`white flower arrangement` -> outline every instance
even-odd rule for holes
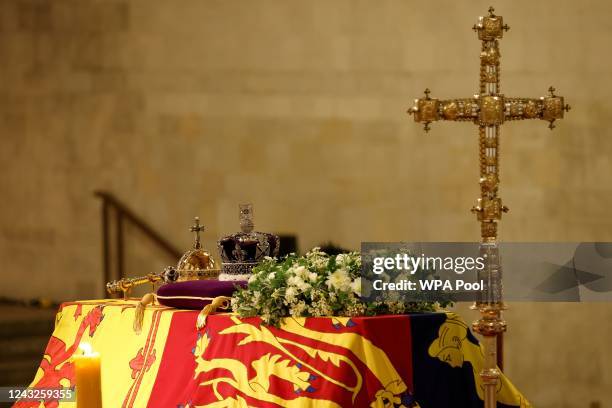
[[[302,257],[292,254],[280,260],[267,257],[261,264],[254,268],[246,288],[237,290],[232,299],[232,309],[242,317],[260,316],[266,324],[278,326],[284,317],[334,316],[356,316],[386,314],[401,314],[413,311],[434,311],[437,305],[427,302],[405,303],[397,301],[382,301],[366,304],[361,299],[361,255],[357,252],[331,256],[323,252],[319,248],[315,248]]]

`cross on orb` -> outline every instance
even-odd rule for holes
[[[205,227],[202,225],[200,225],[200,222],[199,217],[195,217],[194,220],[194,225],[190,227],[190,231],[195,233],[195,236],[194,249],[200,249],[201,247],[200,232],[204,231]]]

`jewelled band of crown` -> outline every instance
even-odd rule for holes
[[[437,120],[460,121],[470,121],[477,125],[479,138],[480,197],[476,205],[472,209],[480,223],[481,243],[480,251],[482,256],[486,256],[487,262],[478,277],[488,281],[487,289],[481,293],[481,299],[473,306],[480,311],[481,318],[472,325],[474,330],[484,336],[482,342],[485,349],[485,363],[479,374],[485,385],[484,402],[485,408],[492,408],[496,406],[497,394],[497,385],[500,374],[497,364],[497,336],[506,330],[506,323],[501,317],[501,311],[504,309],[501,260],[497,240],[497,224],[503,213],[508,211],[498,194],[500,179],[499,172],[500,160],[500,129],[504,122],[528,119],[541,119],[549,122],[549,128],[553,130],[555,121],[561,119],[570,108],[564,101],[563,97],[555,95],[555,89],[550,86],[548,95],[538,98],[507,97],[501,93],[500,80],[501,72],[499,42],[509,28],[503,21],[503,17],[495,15],[494,9],[490,6],[488,15],[479,18],[473,28],[481,42],[479,85],[479,93],[470,98],[444,99],[431,98],[429,89],[425,89],[425,97],[416,99],[413,107],[408,110],[416,122],[422,123],[426,132],[430,130],[430,124]]]
[[[224,274],[235,275],[244,275],[251,274],[254,267],[258,265],[257,261],[249,263],[245,262],[246,263],[226,263],[222,265],[222,270]]]

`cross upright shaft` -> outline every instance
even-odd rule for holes
[[[470,121],[479,126],[480,195],[477,205],[472,209],[481,225],[482,242],[495,242],[497,235],[497,222],[501,219],[502,213],[508,211],[498,196],[499,176],[499,145],[500,127],[506,121],[529,119],[541,119],[550,122],[549,127],[554,129],[554,122],[564,117],[564,111],[569,110],[569,105],[564,105],[564,98],[554,94],[555,89],[550,87],[548,96],[538,98],[506,97],[500,92],[500,58],[499,41],[510,27],[503,23],[503,18],[494,14],[494,9],[490,6],[488,16],[480,17],[478,23],[472,27],[481,42],[480,64],[479,93],[469,98],[450,99],[442,100],[431,98],[429,89],[425,89],[425,97],[414,100],[416,105],[407,112],[414,115],[414,120],[423,124],[426,132],[430,130],[430,123],[440,120],[461,121]]]

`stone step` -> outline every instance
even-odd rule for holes
[[[10,339],[6,339],[2,338],[0,341],[0,361],[13,361],[25,358],[29,359],[36,358],[42,358],[44,351],[49,340],[49,336],[46,335],[42,336],[17,337]]]
[[[51,319],[13,320],[0,320],[0,339],[10,339],[35,336],[35,337],[44,336],[50,337],[54,328],[54,321],[52,317]]]
[[[40,362],[40,358],[38,361],[31,360],[11,361],[0,361],[0,386],[28,386],[35,377]]]
[[[0,386],[28,386],[33,379],[43,356],[44,350],[54,329],[55,310],[39,309],[27,307],[0,305]]]

